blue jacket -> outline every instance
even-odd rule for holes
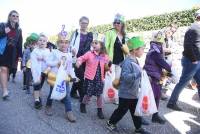
[[[136,99],[138,96],[138,91],[140,86],[141,80],[141,70],[142,70],[140,66],[139,66],[136,58],[129,57],[125,57],[127,58],[122,62],[121,69],[122,67],[120,79],[119,94],[118,94],[120,98],[131,99]]]

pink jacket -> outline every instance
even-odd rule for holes
[[[88,52],[82,56],[78,58],[78,63],[83,64],[81,63],[86,62],[86,67],[84,75],[85,77],[86,78],[90,80],[93,80],[96,74],[96,72],[98,65],[98,64],[100,60],[101,73],[101,77],[103,81],[104,79],[104,65],[108,63],[109,62],[109,58],[108,55],[105,54],[97,55],[98,54],[94,51],[90,51]]]

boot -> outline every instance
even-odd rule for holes
[[[71,122],[73,123],[76,122],[76,118],[73,114],[72,111],[68,111],[67,113],[66,111],[66,119],[67,119]]]
[[[83,113],[87,113],[86,110],[86,105],[82,103],[80,105],[80,112]]]
[[[103,116],[102,108],[97,108],[97,115],[99,118],[100,119],[104,119],[104,114]]]
[[[165,124],[166,120],[162,119],[158,114],[159,113],[154,113],[152,117],[152,122],[161,124]]]
[[[49,116],[52,116],[53,115],[53,111],[51,106],[46,106],[45,109],[45,114]]]

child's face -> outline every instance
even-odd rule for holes
[[[61,51],[67,51],[69,45],[69,41],[67,40],[62,40],[58,42],[58,46]]]
[[[46,48],[47,44],[47,38],[42,36],[41,36],[38,41],[38,44],[39,48]]]
[[[135,56],[139,58],[142,57],[142,56],[144,52],[144,47],[141,47],[139,48],[135,50],[134,49]]]
[[[101,47],[100,43],[97,41],[93,41],[92,44],[93,50],[96,51],[100,51]]]
[[[37,42],[33,42],[30,46],[30,48],[34,49],[35,48],[37,47]]]

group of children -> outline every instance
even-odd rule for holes
[[[54,49],[50,51],[47,47],[47,37],[43,34],[38,35],[33,33],[27,38],[28,42],[24,54],[22,64],[22,68],[24,72],[24,89],[30,94],[30,84],[33,79],[33,92],[35,101],[34,105],[36,109],[41,109],[42,107],[41,90],[45,80],[48,75],[47,71],[56,74],[62,61],[63,57],[65,57],[67,64],[67,73],[71,80],[66,80],[66,88],[67,92],[66,96],[63,100],[65,107],[66,118],[71,122],[75,122],[76,119],[72,111],[72,107],[71,103],[69,82],[75,82],[79,80],[75,75],[73,66],[72,65],[73,61],[71,52],[69,50],[69,36],[66,32],[62,31],[58,34],[57,45],[58,49]],[[138,94],[140,86],[142,66],[141,68],[137,59],[143,55],[144,51],[144,41],[139,37],[133,37],[128,40],[127,45],[129,50],[129,54],[121,64],[121,69],[119,91],[119,104],[117,109],[115,110],[107,123],[107,128],[113,131],[116,127],[116,123],[125,115],[129,109],[136,129],[135,132],[138,133],[149,133],[142,128],[142,118],[134,115],[134,114],[138,99]],[[86,113],[86,105],[90,100],[93,95],[97,97],[97,115],[100,119],[104,119],[103,109],[103,100],[102,96],[104,85],[104,80],[106,71],[105,67],[111,67],[112,63],[110,61],[108,56],[106,52],[106,48],[103,39],[98,37],[94,37],[91,46],[92,49],[82,56],[79,57],[76,62],[75,67],[78,68],[82,63],[86,63],[86,68],[84,74],[84,90],[86,91],[82,101],[80,104],[80,113]],[[161,94],[161,88],[162,84],[159,82],[162,74],[162,69],[166,69],[170,75],[171,69],[167,62],[164,60],[162,44],[163,44],[164,40],[162,33],[158,32],[150,44],[151,46],[147,54],[145,63],[144,68],[151,79],[151,83],[155,98],[157,106],[158,108]],[[52,95],[53,85],[52,83],[50,86],[49,94],[47,98],[45,110],[46,115],[53,116],[51,93]],[[163,124],[165,123],[165,120],[160,117],[156,112],[152,117],[152,122]]]

